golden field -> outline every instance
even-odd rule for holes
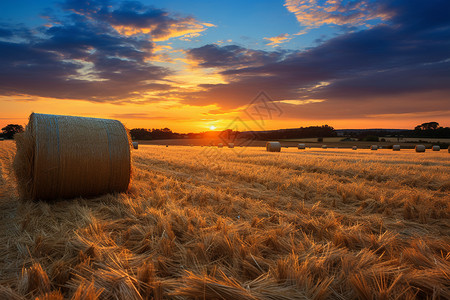
[[[263,147],[229,149],[225,148],[141,145],[133,154],[133,179],[130,190],[126,193],[87,199],[80,198],[49,203],[18,200],[12,166],[15,150],[13,142],[0,142],[0,299],[364,299],[450,299],[450,155],[447,151],[419,153],[409,150],[395,152],[388,150],[306,149],[282,148],[282,153],[267,153]]]

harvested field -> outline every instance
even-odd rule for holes
[[[0,147],[0,273],[0,299],[7,299],[239,299],[450,299],[450,157],[447,151],[419,153],[409,150],[395,152],[391,150],[309,149],[283,148],[281,153],[269,153],[262,147],[245,148],[239,157],[236,153],[242,149],[199,147],[141,145],[133,154],[134,177],[129,192],[88,199],[80,198],[52,203],[20,201],[11,167],[16,146],[10,142],[1,142]]]

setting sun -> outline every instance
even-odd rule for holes
[[[211,130],[215,130],[216,128],[216,126],[212,125],[208,128]]]

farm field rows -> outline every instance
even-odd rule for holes
[[[201,147],[140,145],[133,153],[133,180],[129,192],[90,199],[80,198],[49,203],[18,200],[12,168],[15,149],[13,142],[0,142],[0,298],[21,299],[145,299],[424,299],[450,299],[450,155],[447,151],[419,153],[409,150],[394,152],[390,150],[306,149],[283,148],[281,153],[267,153],[263,147],[224,149]]]

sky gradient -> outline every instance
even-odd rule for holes
[[[170,128],[178,132],[200,132],[210,128],[225,129],[238,115],[245,120],[242,110],[262,91],[266,92],[282,111],[281,115],[265,123],[265,129],[289,128],[327,124],[336,128],[411,128],[423,122],[435,121],[450,127],[450,2],[446,0],[353,1],[335,0],[237,1],[123,1],[89,0],[43,1],[7,0],[0,3],[0,128],[10,123],[26,124],[28,115],[33,112],[120,119],[129,128]]]

